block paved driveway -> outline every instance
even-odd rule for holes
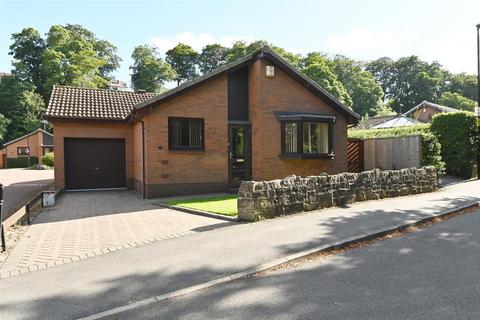
[[[46,189],[53,184],[54,174],[54,170],[41,170],[19,169],[0,169],[0,183],[5,186],[4,202],[5,206],[4,210],[5,218],[9,217],[11,215],[33,197],[41,191]]]
[[[4,263],[0,267],[0,277],[6,277],[50,267],[104,254],[115,251],[134,247],[154,241],[160,241],[229,225],[234,223],[213,218],[194,215],[164,208],[155,205],[155,200],[141,200],[135,193],[124,191],[99,191],[95,192],[73,192],[60,195],[55,206],[46,208],[33,220],[31,225],[16,245]]]

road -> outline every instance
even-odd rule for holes
[[[309,319],[480,319],[480,212],[476,211],[394,239],[377,242],[371,246],[352,250],[340,255],[303,264],[299,267],[269,273],[261,277],[238,281],[165,302],[161,302],[115,315],[109,319]]]
[[[5,186],[4,203],[5,203],[4,216],[6,219],[26,203],[25,202],[48,186],[53,184],[54,174],[54,170],[40,170],[18,169],[0,169],[0,183]]]

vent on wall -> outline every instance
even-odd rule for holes
[[[266,76],[269,77],[274,77],[275,69],[275,67],[273,66],[266,66]]]

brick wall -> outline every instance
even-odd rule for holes
[[[226,190],[228,182],[228,152],[227,148],[228,138],[227,95],[227,76],[221,76],[189,91],[177,97],[152,108],[152,113],[144,119],[145,123],[146,145],[147,192],[149,197],[165,196],[183,194],[222,191]],[[168,151],[168,117],[180,117],[203,118],[205,129],[204,135],[205,151]]]
[[[75,120],[52,120],[54,131],[55,169],[55,186],[62,189],[65,187],[64,162],[64,138],[68,137],[73,138],[120,138],[125,139],[126,157],[126,172],[127,184],[133,184],[134,175],[133,136],[133,126],[120,123],[97,121]]]
[[[265,76],[265,67],[269,64],[267,60],[262,59],[257,61],[250,67],[249,84],[250,92],[249,103],[249,111],[252,128],[252,171],[254,180],[266,180],[284,177],[291,174],[302,175],[314,175],[324,172],[332,174],[347,171],[347,158],[346,154],[347,144],[347,127],[346,118],[317,96],[312,93],[277,67],[275,69],[275,76],[271,78]],[[301,112],[324,113],[335,115],[337,119],[333,131],[333,150],[335,154],[335,159],[302,159],[288,160],[280,159],[281,149],[281,130],[280,123],[274,115],[273,111],[292,111]]]
[[[430,123],[432,122],[432,117],[436,114],[441,112],[439,110],[429,106],[425,106],[425,107],[420,108],[414,112],[413,118],[423,122]]]

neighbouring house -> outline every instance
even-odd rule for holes
[[[373,129],[390,128],[422,124],[423,122],[417,120],[406,116],[402,114],[395,115],[383,116],[374,117],[370,117],[362,121],[356,126],[353,128],[358,130],[367,129]]]
[[[434,115],[438,113],[454,112],[458,112],[460,110],[453,108],[449,107],[440,105],[430,102],[426,101],[422,101],[421,103],[404,113],[404,115],[422,122],[427,123],[431,123]]]
[[[0,167],[5,168],[7,167],[7,159],[20,158],[35,158],[34,163],[45,154],[54,150],[53,138],[52,134],[40,128],[36,130],[18,138],[10,141],[3,144],[3,149],[0,150],[1,155]],[[24,163],[28,164],[28,161]]]
[[[357,124],[359,116],[268,48],[264,48],[159,95],[146,93],[55,86],[46,113],[54,128],[55,162],[55,182],[58,188],[65,189],[126,188],[139,190],[147,198],[185,194],[218,192],[238,187],[242,180],[267,180],[284,177],[293,174],[305,176],[326,173],[334,174],[347,171],[347,126]]]

